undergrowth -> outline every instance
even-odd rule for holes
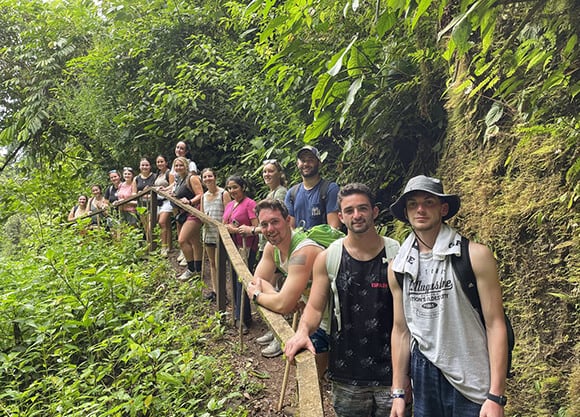
[[[212,312],[201,296],[201,284],[181,283],[172,278],[171,269],[165,260],[147,256],[138,232],[127,230],[118,239],[113,239],[105,232],[75,227],[43,228],[42,234],[36,233],[4,253],[0,269],[1,300],[0,311],[0,415],[38,416],[247,416],[243,403],[245,393],[260,391],[260,387],[237,374],[229,365],[229,353],[218,345],[224,330],[221,314]]]

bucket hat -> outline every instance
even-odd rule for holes
[[[319,161],[321,161],[320,156],[318,149],[314,147],[309,145],[305,145],[298,151],[297,156],[299,160],[302,153],[303,154],[304,152],[308,152],[312,154]]]
[[[409,223],[404,211],[406,204],[406,198],[408,194],[417,191],[423,191],[437,196],[447,203],[449,207],[448,213],[443,218],[444,221],[449,219],[457,213],[460,207],[460,197],[456,194],[445,194],[443,190],[443,185],[440,179],[424,176],[423,174],[412,178],[408,181],[402,195],[390,206],[390,210],[394,217],[404,222]]]

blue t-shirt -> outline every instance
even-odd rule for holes
[[[306,231],[316,225],[327,223],[326,214],[338,211],[337,196],[340,187],[335,182],[330,182],[327,193],[326,206],[326,210],[320,207],[320,202],[319,192],[322,180],[316,186],[309,190],[305,189],[303,183],[300,184],[294,200],[294,205],[291,204],[291,193],[289,190],[285,198],[285,203],[291,216],[295,218],[295,224],[297,228],[303,226]]]

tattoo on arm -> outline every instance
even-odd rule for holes
[[[300,255],[292,256],[290,258],[288,263],[289,267],[291,265],[305,265],[306,261],[306,256],[304,255],[298,254]]]

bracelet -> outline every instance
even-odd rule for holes
[[[391,394],[391,398],[395,399],[396,398],[400,398],[404,399],[405,397],[405,390],[403,389],[393,389]]]

